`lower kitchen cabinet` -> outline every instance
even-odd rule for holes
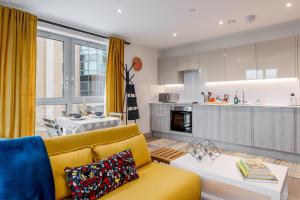
[[[296,146],[296,153],[300,154],[300,108],[296,108],[295,111],[295,115],[296,119],[295,117],[296,122],[295,120],[296,124],[296,135],[295,139],[296,143],[295,142]]]
[[[151,130],[154,131],[165,133],[169,133],[170,131],[170,105],[168,104],[151,104]]]
[[[295,148],[294,141],[295,135],[295,131],[294,124],[295,126],[294,109],[292,108],[274,108],[258,107],[254,107],[253,110],[253,126],[254,146],[262,148],[275,150],[289,152],[294,152]]]
[[[220,120],[219,115],[219,106],[212,106],[198,105],[194,105],[193,108],[193,118],[192,122],[193,126],[193,136],[199,138],[207,139],[218,140],[220,139],[219,134],[219,124]]]
[[[192,129],[193,137],[197,138],[206,139],[228,143],[260,148],[279,151],[300,154],[300,108],[282,107],[245,106],[227,106],[194,104],[192,114]],[[171,104],[152,103],[151,106],[151,132],[172,133],[170,129],[170,112]]]
[[[220,109],[220,140],[224,142],[228,142],[231,143],[251,146],[252,144],[252,140],[251,133],[252,129],[251,127],[252,123],[251,118],[252,120],[251,107],[237,106],[238,107],[230,106],[221,106]]]

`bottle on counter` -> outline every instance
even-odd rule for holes
[[[291,93],[290,96],[290,100],[289,105],[297,105],[297,100],[295,94],[296,93]]]
[[[239,89],[238,88],[235,92],[234,99],[234,104],[238,104],[239,103],[238,94]]]
[[[223,102],[224,101],[226,103],[228,103],[229,99],[229,95],[228,94],[224,94]]]
[[[234,100],[234,104],[238,104],[239,102],[239,100],[236,94],[235,93]]]
[[[203,92],[201,92],[201,94],[203,97],[203,102],[206,103],[208,102],[208,95],[207,95]]]

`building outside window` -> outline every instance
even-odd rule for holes
[[[80,70],[75,70],[77,72],[79,71],[79,80],[81,81],[76,81],[76,83],[80,83],[76,89],[76,96],[104,96],[105,83],[106,65],[107,59],[106,55],[106,52],[93,48],[80,45],[75,45],[75,52],[80,55],[78,60],[76,60],[75,67],[77,69],[80,67]]]

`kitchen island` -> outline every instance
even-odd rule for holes
[[[243,150],[248,153],[254,153],[264,155],[273,155],[280,158],[289,158],[300,161],[300,106],[276,105],[264,104],[260,105],[250,104],[192,104],[192,134],[178,133],[170,130],[170,110],[172,103],[151,103],[151,131],[154,136],[162,136],[189,141],[195,138],[208,139],[214,141],[218,146],[232,150]]]

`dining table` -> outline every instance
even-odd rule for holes
[[[95,130],[97,129],[101,129],[119,126],[123,124],[122,120],[120,118],[116,117],[95,117],[87,116],[85,117],[78,118],[68,117],[57,117],[55,120],[57,124],[63,131],[62,131],[64,135],[78,133]]]

